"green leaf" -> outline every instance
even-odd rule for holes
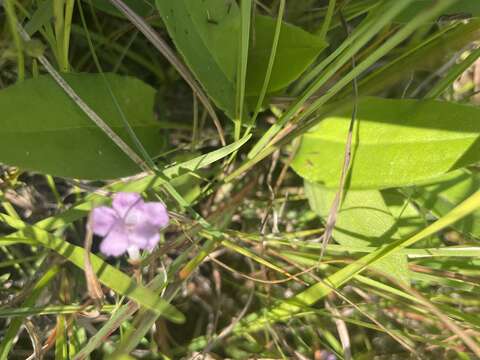
[[[217,106],[223,110],[231,119],[235,116],[236,78],[239,54],[240,24],[241,18],[239,8],[234,1],[214,0],[197,1],[181,0],[175,1],[165,0],[156,0],[157,7],[171,37],[185,61]],[[270,92],[282,89],[300,76],[326,46],[326,42],[320,38],[292,25],[283,23],[275,62],[268,90]],[[258,95],[262,87],[268,63],[275,31],[275,18],[258,15],[255,19],[255,38],[251,41],[248,59],[246,87],[246,95]]]
[[[87,179],[108,179],[132,175],[140,171],[137,165],[118,148],[116,144],[103,133],[64,92],[49,76],[41,76],[17,84],[0,91],[0,161],[10,165],[59,176]],[[151,156],[159,153],[164,145],[164,138],[159,123],[153,119],[153,109],[155,90],[137,79],[110,74],[106,74],[106,79],[109,83],[118,104],[136,134]],[[64,74],[65,79],[85,102],[124,140],[134,149],[134,145],[124,127],[119,111],[103,77],[97,74]]]
[[[446,175],[440,180],[425,186],[417,186],[410,189],[412,199],[423,208],[430,211],[437,217],[442,217],[480,188],[480,174],[472,172],[465,169],[461,169],[452,172]],[[476,211],[453,225],[454,228],[465,234],[470,234],[476,237],[480,237],[480,211]]]
[[[417,184],[434,179],[447,172],[480,161],[480,120],[480,109],[472,106],[437,101],[397,100],[373,98],[366,98],[359,102],[356,126],[354,133],[352,147],[352,163],[349,176],[349,189],[380,189]],[[344,108],[323,120],[303,136],[302,142],[292,164],[295,171],[302,177],[311,182],[321,183],[329,188],[338,187],[351,113],[351,108]]]
[[[381,190],[382,196],[390,212],[395,219],[398,237],[407,237],[418,231],[423,227],[427,226],[428,224],[422,213],[417,208],[411,198],[407,198],[395,189]]]
[[[214,0],[195,1],[187,0],[156,0],[157,7],[170,35],[177,49],[181,54],[189,67],[218,107],[224,111],[229,117],[233,118],[235,111],[235,102],[236,90],[235,83],[238,47],[238,33],[240,24],[239,9],[234,1]]]
[[[379,190],[353,191],[349,190],[345,194],[341,207],[338,212],[333,237],[339,244],[349,247],[380,246],[399,238],[397,222],[384,200]],[[331,205],[336,195],[336,190],[328,189],[318,184],[305,182],[305,193],[309,201],[310,206],[315,213],[325,220],[329,214]],[[405,254],[394,254],[383,259],[375,267],[381,271],[387,271],[401,280],[408,282],[408,262]]]
[[[274,64],[267,92],[273,92],[283,89],[297,79],[328,44],[319,36],[315,36],[298,27],[283,22],[281,27],[279,41]],[[275,18],[257,15],[255,18],[255,37],[251,44],[248,62],[247,83],[247,95],[258,95],[261,91],[268,65],[273,40],[275,32]]]

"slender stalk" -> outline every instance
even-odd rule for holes
[[[17,19],[15,11],[12,0],[4,0],[3,4],[5,9],[10,30],[16,48],[18,76],[18,81],[23,81],[25,78],[25,62],[23,50],[23,44],[21,39],[16,29]]]
[[[270,54],[269,63],[268,63],[264,81],[256,106],[254,114],[252,117],[250,126],[246,133],[248,133],[249,129],[254,125],[257,117],[260,111],[261,107],[266,95],[272,72],[275,61],[282,24],[283,14],[284,16],[285,6],[286,0],[280,0],[279,8],[277,18],[272,46]]]
[[[64,27],[65,15],[64,10],[65,0],[54,0],[53,3],[54,29],[55,33],[56,47],[57,61],[61,72],[65,72],[68,71],[68,66],[66,60],[64,56]]]
[[[234,136],[235,140],[239,140],[241,135],[241,131],[244,109],[245,91],[249,46],[251,21],[252,5],[252,0],[241,0],[241,24],[240,39],[239,43],[240,49],[239,48],[240,59],[238,63],[236,97],[237,97],[236,106],[236,114]]]
[[[329,2],[326,14],[319,35],[322,39],[325,39],[333,17],[336,1],[337,0],[329,0]]]
[[[66,0],[65,9],[64,29],[63,36],[63,52],[62,56],[64,60],[65,66],[65,71],[70,71],[69,56],[70,35],[71,33],[72,19],[75,1],[76,0]]]

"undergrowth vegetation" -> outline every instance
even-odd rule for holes
[[[471,0],[0,0],[0,291],[0,359],[319,359],[480,359],[480,60],[480,1]]]

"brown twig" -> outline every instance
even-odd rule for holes
[[[350,168],[352,151],[352,140],[357,111],[358,86],[356,76],[353,80],[354,100],[353,109],[348,131],[345,148],[344,160],[343,164],[337,192],[330,208],[330,211],[326,221],[325,232],[322,237],[322,244],[319,262],[324,254],[326,247],[330,241],[337,218],[338,213],[343,196],[347,176]],[[348,26],[340,10],[339,14],[347,34],[348,37],[350,33]],[[352,56],[352,69],[354,69],[356,65],[355,56]]]
[[[93,232],[91,226],[91,218],[90,215],[87,221],[85,240],[84,245],[84,271],[87,285],[88,293],[90,297],[93,301],[97,307],[100,307],[103,300],[104,295],[101,286],[95,273],[92,266],[90,257],[92,244]]]

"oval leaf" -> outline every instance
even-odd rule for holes
[[[352,162],[349,177],[349,189],[381,189],[416,184],[435,178],[447,172],[480,161],[480,109],[470,106],[438,101],[396,100],[373,98],[366,98],[359,103],[356,126],[354,132],[352,148]],[[301,145],[292,164],[295,171],[301,176],[311,182],[323,183],[326,187],[333,188],[338,187],[351,113],[351,109],[343,109],[323,120],[303,137]]]
[[[158,10],[177,49],[183,57],[186,63],[218,107],[224,111],[228,116],[233,117],[235,110],[235,96],[236,92],[235,83],[237,60],[238,33],[240,24],[239,10],[237,5],[234,1],[214,0],[195,1],[183,0],[155,0]]]
[[[59,176],[86,179],[108,179],[132,175],[140,171],[137,165],[126,155],[82,111],[49,76],[41,76],[17,84],[0,91],[0,161],[10,165]],[[160,131],[160,125],[153,117],[153,109],[155,90],[137,79],[107,73],[106,78],[118,104],[139,139],[151,155],[158,154],[163,147],[164,138]],[[135,150],[134,146],[125,128],[120,113],[102,76],[91,74],[65,74],[64,78],[84,101],[121,137]]]
[[[214,0],[195,1],[181,0],[176,1],[166,0],[156,0],[157,7],[171,37],[185,61],[216,105],[232,119],[235,113],[236,83],[240,34],[240,13],[237,5],[234,1]],[[297,27],[283,23],[281,30],[278,48],[268,90],[270,92],[282,89],[300,76],[326,46],[324,40]],[[255,37],[250,44],[247,68],[246,95],[258,95],[262,88],[269,60],[275,29],[275,18],[257,15],[255,19]]]
[[[283,89],[297,79],[316,58],[327,44],[321,37],[313,35],[298,27],[283,22],[282,25],[274,64],[268,88],[268,92],[273,92]],[[246,90],[246,95],[258,95],[263,85],[266,71],[268,66],[272,44],[275,32],[275,18],[257,15],[255,18],[255,38],[251,42],[249,51]]]

